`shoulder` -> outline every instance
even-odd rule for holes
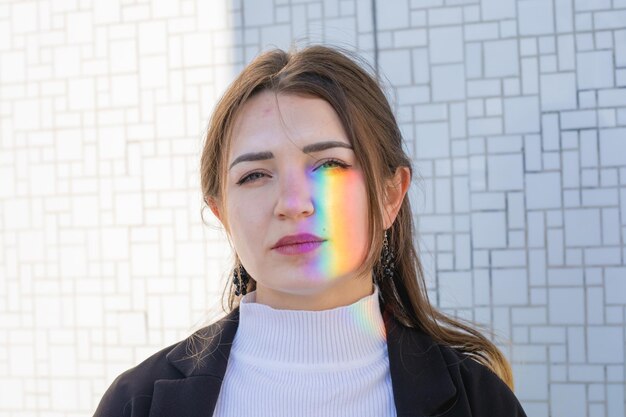
[[[216,348],[222,344],[229,346],[236,328],[238,308],[218,320],[196,331],[186,338],[155,353],[140,363],[117,376],[105,392],[95,412],[94,417],[116,416],[131,417],[149,416],[154,393],[155,383],[159,380],[186,380],[191,375],[202,374],[196,368],[199,362],[196,358],[189,356],[190,351],[199,343],[210,340],[209,348]],[[204,372],[218,372],[226,366],[225,361],[217,360],[205,361],[214,367],[207,367]],[[228,324],[228,343],[222,343],[222,331],[224,324]],[[207,349],[212,353],[215,349]],[[221,358],[228,358],[225,354]]]
[[[167,354],[181,343],[185,343],[186,339],[181,342],[173,344],[155,353],[137,365],[127,370],[116,377],[104,394],[95,412],[94,417],[115,416],[133,416],[148,415],[152,397],[154,382],[159,379],[174,379],[183,378],[182,374],[166,360]]]
[[[446,346],[439,346],[449,366],[454,365],[457,374],[460,379],[466,400],[473,415],[485,416],[499,416],[504,415],[512,417],[527,417],[517,397],[507,384],[495,373],[488,367],[470,356],[457,349]]]

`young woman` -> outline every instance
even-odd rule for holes
[[[98,407],[95,416],[426,416],[466,417],[526,416],[515,394],[511,367],[501,352],[472,323],[444,315],[429,303],[422,268],[414,243],[412,213],[407,193],[413,172],[410,158],[403,151],[401,134],[387,99],[365,63],[348,51],[317,45],[287,52],[275,50],[261,54],[246,67],[226,91],[213,112],[201,160],[201,181],[204,200],[223,225],[236,255],[227,315],[121,374],[108,389]]]

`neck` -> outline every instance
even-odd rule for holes
[[[366,278],[351,278],[338,280],[323,287],[300,289],[298,293],[279,290],[265,286],[261,283],[257,281],[255,293],[255,302],[269,306],[276,309],[287,310],[297,310],[320,311],[339,307],[349,305],[373,293],[374,289],[373,284],[373,275]]]
[[[312,367],[327,366],[352,367],[380,356],[386,348],[386,331],[380,307],[378,286],[374,286],[374,291],[349,305],[318,311],[287,309],[276,309],[256,301],[257,291],[246,294],[240,304],[240,321],[231,353],[243,361],[275,367]]]

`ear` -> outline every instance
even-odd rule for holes
[[[213,199],[209,197],[205,197],[205,201],[210,208],[214,215],[222,222],[221,216],[218,205]]]
[[[396,218],[408,189],[410,185],[410,169],[404,165],[397,168],[393,178],[387,180],[385,188],[385,197],[383,218],[384,222],[384,228],[387,229],[392,225]]]

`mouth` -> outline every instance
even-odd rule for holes
[[[317,243],[321,243],[325,240],[310,240],[308,241],[302,241],[294,242],[286,244],[279,245],[274,247],[274,249],[277,249],[282,247],[291,246],[295,246],[309,244]]]
[[[288,246],[307,244],[316,243],[320,243],[326,240],[309,233],[303,233],[295,235],[289,235],[285,236],[278,241],[276,243],[271,249],[277,249],[281,247]]]
[[[298,242],[290,244],[275,247],[274,250],[281,254],[286,255],[296,255],[314,251],[320,247],[324,241],[310,241],[308,242]]]

